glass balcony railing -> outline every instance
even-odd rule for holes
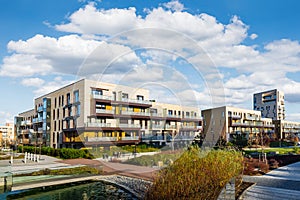
[[[101,114],[101,113],[106,114],[113,114],[116,112],[113,110],[100,109],[96,109],[96,113]]]
[[[146,116],[150,116],[150,113],[146,112],[140,112],[126,111],[122,111],[121,114],[126,115],[133,115]]]
[[[112,100],[114,99],[110,96],[96,94],[92,94],[92,97],[96,99],[101,99],[108,100]]]

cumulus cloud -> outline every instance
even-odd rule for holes
[[[14,123],[14,115],[12,113],[5,111],[0,111],[0,125],[5,125],[7,123]]]
[[[25,78],[27,79],[23,79],[21,82],[22,85],[26,86],[39,87],[44,84],[45,81],[43,79],[37,78]]]
[[[42,35],[36,35],[26,40],[12,41],[8,43],[7,47],[10,54],[4,58],[0,70],[0,76],[21,77],[29,77],[23,79],[22,84],[30,87],[39,82],[41,86],[35,93],[40,94],[60,86],[64,83],[62,80],[54,82],[43,82],[42,78],[31,78],[34,76],[71,74],[80,77],[90,77],[134,85],[143,83],[151,85],[160,84],[164,89],[168,88],[182,98],[192,104],[189,95],[194,95],[196,101],[212,103],[212,95],[218,102],[222,102],[222,98],[226,97],[226,103],[234,105],[241,105],[245,102],[251,100],[252,93],[271,88],[279,88],[287,94],[287,102],[293,97],[300,97],[300,93],[297,89],[300,83],[294,80],[287,78],[286,73],[300,72],[300,42],[287,39],[279,39],[266,44],[257,49],[257,45],[250,46],[243,43],[246,38],[254,40],[259,36],[255,33],[249,34],[249,26],[242,21],[238,16],[233,15],[228,23],[221,23],[215,17],[205,13],[192,14],[185,10],[184,5],[178,1],[174,0],[151,9],[146,9],[145,15],[139,15],[135,7],[103,9],[97,8],[96,3],[89,3],[68,16],[68,22],[52,25],[56,30],[67,34],[56,38]],[[234,70],[237,75],[224,78],[225,74],[219,74],[218,67]],[[180,60],[193,66],[192,71],[185,66],[180,64]],[[154,93],[168,94],[152,86]],[[167,66],[172,66],[173,70],[169,70]]]

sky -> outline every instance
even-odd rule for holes
[[[286,113],[286,120],[300,121],[300,26],[299,15],[300,1],[294,0],[198,0],[178,1],[100,0],[96,1],[74,0],[63,1],[53,0],[2,0],[0,10],[0,89],[1,93],[0,104],[0,124],[13,121],[13,117],[22,112],[33,108],[34,98],[42,95],[82,78],[87,78],[107,82],[150,89],[150,98],[160,102],[177,103],[184,105],[197,106],[204,109],[221,105],[227,105],[251,109],[253,93],[277,88],[285,93]]]

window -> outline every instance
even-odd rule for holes
[[[122,93],[122,99],[128,99],[128,93]]]
[[[92,95],[103,95],[103,91],[100,89],[92,89]],[[75,92],[76,92],[76,91],[75,90]]]
[[[70,93],[67,93],[67,104],[69,105],[71,103],[70,100]]]
[[[178,115],[180,116],[181,115],[181,111],[178,111]]]
[[[57,119],[59,119],[59,109],[57,109]]]
[[[168,115],[173,115],[173,111],[172,110],[168,110]]]
[[[61,103],[61,96],[59,96],[59,103],[58,103],[60,107]]]
[[[186,116],[189,117],[190,115],[190,113],[188,112],[186,112]]]
[[[55,99],[55,106],[54,106],[56,109],[57,105],[57,98],[55,97],[54,101]]]
[[[55,109],[53,109],[53,121],[55,118]]]
[[[144,96],[140,95],[137,95],[137,100],[144,100]]]
[[[61,106],[64,106],[64,95],[62,95]]]
[[[77,91],[74,91],[74,102],[79,102],[79,90],[75,90]]]

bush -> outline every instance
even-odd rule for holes
[[[22,152],[22,148],[24,152],[32,153],[36,153],[38,154],[41,152],[42,155],[46,155],[60,158],[65,159],[84,158],[92,159],[93,157],[93,155],[87,150],[83,150],[68,148],[55,149],[50,147],[42,147],[41,149],[37,147],[37,148],[33,146],[19,146],[18,149],[19,152]]]
[[[200,151],[197,147],[193,147],[182,154],[180,158],[175,161],[172,165],[161,170],[154,182],[147,192],[145,196],[146,199],[216,199],[227,182],[232,178],[241,174],[243,169],[243,157],[241,153],[234,151],[222,150]]]

